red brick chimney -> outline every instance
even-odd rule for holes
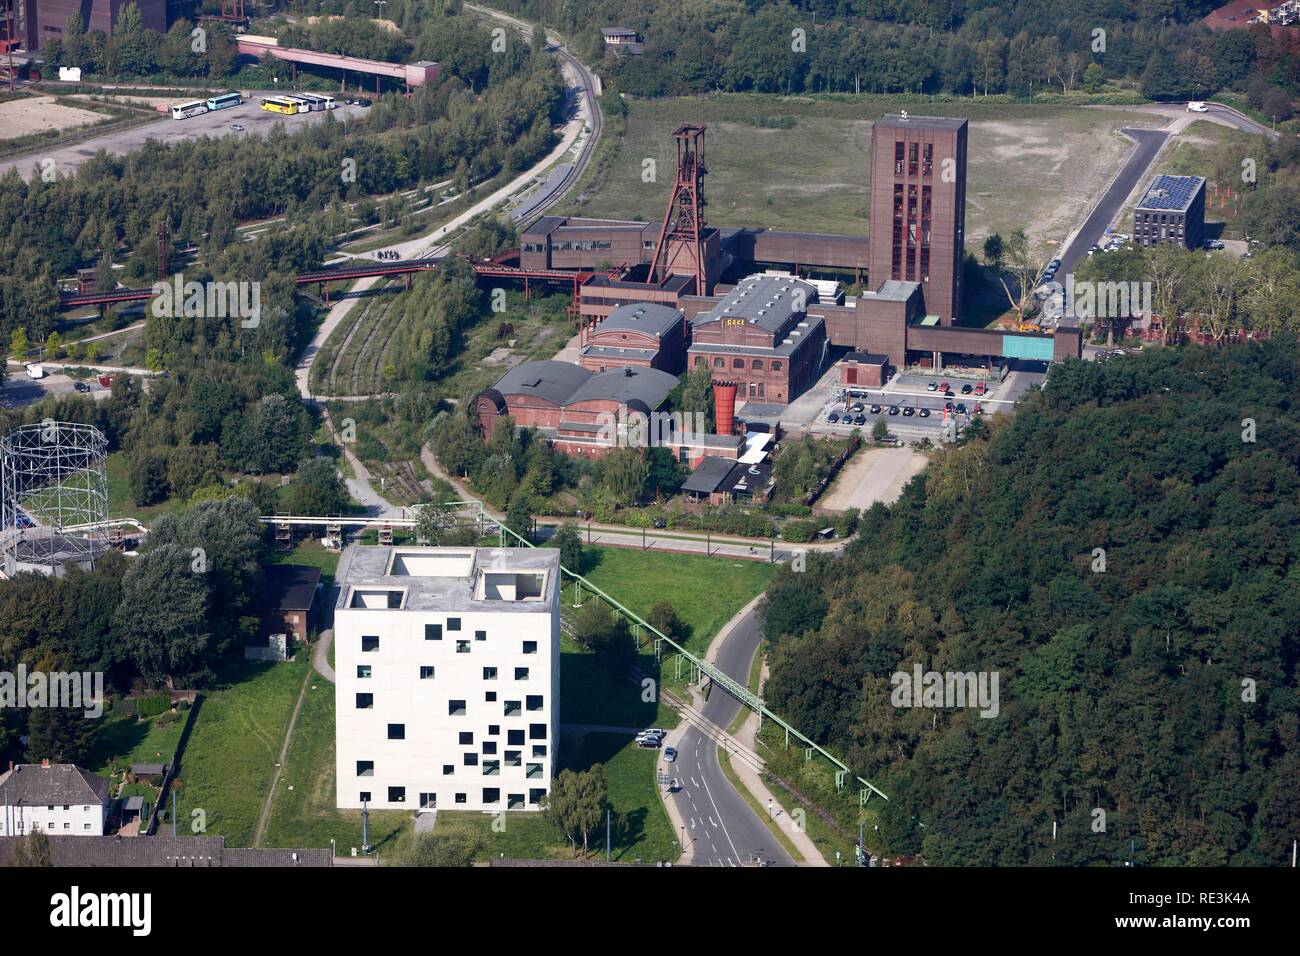
[[[42,768],[50,768],[50,762],[48,758],[43,758],[41,764]]]

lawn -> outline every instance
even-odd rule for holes
[[[300,652],[296,660],[280,663],[245,662],[204,696],[178,770],[179,815],[183,825],[195,808],[206,811],[207,835],[225,835],[230,846],[249,846],[273,775],[287,725],[307,668],[307,654]]]
[[[586,769],[596,763],[604,764],[610,801],[616,825],[611,843],[611,860],[618,862],[656,862],[676,859],[678,852],[670,822],[656,792],[655,773],[657,751],[640,749],[624,735],[593,733],[584,735],[564,734],[561,744],[561,768]],[[571,859],[574,853],[567,840],[539,814],[505,814],[504,825],[493,826],[496,815],[451,811],[438,812],[437,829],[465,829],[477,833],[481,844],[480,859]],[[595,858],[604,859],[605,828],[602,824],[591,836],[590,848]]]
[[[99,775],[110,776],[113,767],[128,768],[132,763],[147,762],[170,763],[183,728],[185,715],[181,713],[180,718],[160,725],[155,718],[140,720],[133,716],[115,716],[106,714],[95,735],[92,751],[83,763]]]
[[[335,706],[334,685],[313,674],[300,713],[274,800],[263,845],[279,847],[325,847],[335,840],[338,854],[344,856],[362,845],[361,811],[336,809]],[[392,841],[411,826],[411,813],[399,811],[371,811],[369,839],[382,856],[392,845]]]
[[[126,453],[119,451],[110,453],[107,458],[108,508],[110,517],[132,517],[147,525],[155,517],[177,510],[184,503],[178,498],[170,498],[165,501],[155,505],[141,507],[134,504],[130,491]]]
[[[670,98],[630,101],[626,135],[593,181],[582,184],[586,202],[567,200],[556,214],[659,220],[673,176],[673,129],[685,122],[706,122],[709,177],[707,219],[714,226],[751,226],[857,234],[866,230],[868,215],[868,158],[872,121],[883,113],[906,109],[917,115],[964,116],[970,118],[967,248],[976,249],[986,234],[1022,228],[1045,246],[1062,241],[1133,145],[1116,131],[1123,126],[1151,127],[1163,124],[1165,118],[1129,110],[970,101],[926,104],[913,97],[787,97],[752,94],[719,94],[701,98]],[[656,160],[654,182],[642,181],[645,159]],[[776,118],[795,124],[786,130],[758,125]]]
[[[702,655],[717,632],[750,601],[765,589],[774,572],[774,566],[760,561],[738,560],[621,548],[593,546],[583,550],[587,556],[584,578],[645,619],[655,604],[666,599],[691,630],[685,644],[686,650]],[[565,588],[565,604],[571,604],[574,592],[571,584]]]

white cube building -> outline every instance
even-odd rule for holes
[[[374,809],[537,810],[555,773],[559,723],[560,552],[553,549],[520,549],[354,546],[345,550],[338,567],[335,618],[337,807]]]

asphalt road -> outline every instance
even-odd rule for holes
[[[693,849],[695,866],[737,866],[760,860],[778,866],[796,865],[760,818],[723,773],[718,758],[718,743],[694,725],[686,730],[678,745],[679,756],[674,764],[661,764],[678,781],[679,789],[670,796],[687,826],[686,841]],[[738,622],[719,649],[716,667],[742,683],[747,683],[751,663],[761,640],[761,631],[753,611]],[[714,686],[700,713],[717,727],[727,728],[739,712],[742,705],[719,686]]]
[[[337,122],[366,113],[366,108],[344,105],[340,99],[337,109],[287,116],[260,110],[260,97],[274,92],[253,92],[249,100],[239,106],[202,114],[183,120],[173,120],[169,115],[159,114],[158,120],[92,138],[67,146],[34,150],[0,162],[0,175],[15,167],[24,178],[41,169],[45,160],[52,160],[59,175],[70,173],[102,149],[113,155],[122,155],[142,147],[151,139],[164,145],[196,139],[204,134],[211,137],[265,135],[278,122],[291,131],[297,126],[320,122],[329,112]],[[231,123],[243,126],[243,131],[231,130]]]
[[[1136,141],[1137,147],[1062,254],[1057,281],[1061,283],[1065,274],[1071,271],[1073,265],[1086,255],[1089,248],[1098,242],[1111,222],[1121,210],[1128,196],[1146,174],[1170,134],[1163,130],[1124,128],[1122,132]]]

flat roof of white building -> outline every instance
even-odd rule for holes
[[[464,611],[499,611],[548,613],[560,581],[559,550],[546,548],[503,548],[392,546],[352,545],[342,553],[336,575],[339,592],[335,610],[366,609]]]

